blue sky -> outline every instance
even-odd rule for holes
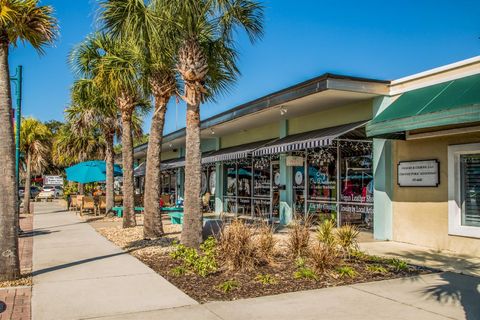
[[[368,1],[346,0],[327,1],[321,0],[265,0],[265,36],[262,41],[252,46],[244,36],[239,36],[239,49],[241,54],[239,64],[242,75],[227,94],[218,97],[216,102],[203,105],[201,115],[205,118],[243,103],[326,72],[381,79],[393,79],[474,56],[480,55],[480,0],[445,1],[441,0]],[[96,0],[44,0],[40,3],[53,5],[60,23],[61,35],[53,48],[47,48],[45,56],[40,56],[29,47],[20,47],[11,51],[10,62],[12,70],[19,64],[24,65],[24,115],[31,115],[44,121],[52,119],[63,120],[63,109],[69,104],[69,89],[73,78],[66,58],[73,47],[95,28]],[[167,116],[166,133],[184,126],[185,104],[172,101]],[[145,130],[150,131],[148,118],[145,122]]]

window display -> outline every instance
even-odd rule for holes
[[[480,182],[480,154],[467,154],[465,155],[460,155],[461,200],[463,204],[461,210],[461,226],[480,227]]]
[[[253,215],[257,217],[268,218],[270,217],[271,205],[271,163],[269,157],[262,158],[255,158],[253,161],[254,174],[253,181]]]

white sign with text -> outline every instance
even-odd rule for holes
[[[437,187],[439,184],[439,162],[436,160],[425,160],[421,161],[405,161],[399,162],[398,167],[398,185],[402,187]]]

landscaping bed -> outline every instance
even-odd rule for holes
[[[315,234],[310,231],[310,226],[298,224],[291,228],[286,235],[275,234],[266,226],[252,227],[239,222],[235,222],[223,229],[217,239],[209,238],[198,251],[178,244],[180,229],[175,225],[165,224],[166,237],[153,241],[143,240],[142,227],[123,229],[119,226],[96,229],[111,241],[122,247],[198,302],[233,300],[330,287],[413,276],[435,272],[431,269],[413,265],[398,259],[390,259],[367,255],[359,251],[356,241],[359,232],[349,227],[337,229],[325,223]]]

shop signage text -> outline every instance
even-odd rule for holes
[[[399,162],[398,167],[398,185],[401,187],[438,187],[439,183],[439,162],[436,160],[425,160],[421,161],[403,161]]]
[[[286,159],[286,165],[290,167],[303,167],[304,165],[304,159],[303,157],[295,156],[287,156]]]
[[[62,177],[60,176],[49,175],[45,175],[44,178],[43,184],[47,186],[63,186],[64,182]]]

